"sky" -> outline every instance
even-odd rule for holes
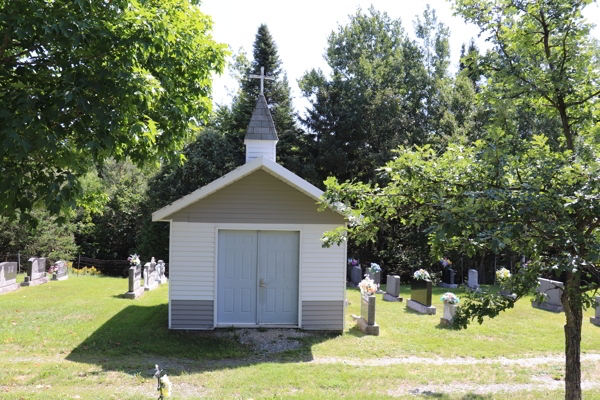
[[[302,114],[309,103],[301,95],[296,81],[312,68],[320,68],[327,74],[330,70],[323,57],[327,46],[327,37],[340,26],[348,24],[348,15],[354,14],[359,7],[366,12],[372,4],[380,12],[387,12],[392,19],[400,18],[405,31],[415,39],[413,22],[417,15],[421,16],[428,3],[436,11],[438,19],[450,28],[451,68],[455,72],[458,68],[461,45],[474,37],[480,49],[488,48],[482,37],[478,38],[478,28],[453,15],[450,2],[443,0],[422,1],[418,0],[374,0],[370,1],[342,0],[306,0],[302,1],[268,0],[257,1],[241,0],[204,0],[200,9],[213,18],[213,38],[220,43],[226,43],[236,52],[242,47],[251,59],[252,47],[259,24],[266,23],[277,45],[283,69],[287,73],[292,91],[294,109]],[[237,84],[226,71],[222,76],[215,76],[213,84],[213,103],[218,104],[230,104],[232,94],[237,88]],[[584,16],[591,22],[600,23],[600,5],[592,4],[585,9]],[[600,39],[600,27],[596,27],[592,33]]]

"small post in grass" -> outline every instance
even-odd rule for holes
[[[160,376],[163,371],[158,365],[155,365],[155,372],[154,376],[157,380],[157,389],[159,392],[159,396],[158,400],[161,400],[167,397],[171,396],[172,383],[169,380],[167,374]]]

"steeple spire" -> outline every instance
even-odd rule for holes
[[[276,145],[278,138],[273,120],[264,95],[264,79],[275,79],[272,77],[266,77],[264,74],[264,67],[261,67],[261,75],[248,75],[252,78],[257,78],[261,79],[261,92],[258,97],[255,107],[250,120],[244,140],[246,147],[246,163],[260,156],[276,161]]]

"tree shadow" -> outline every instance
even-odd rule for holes
[[[312,346],[331,339],[335,336],[331,332],[294,330],[302,337],[292,337],[280,339],[296,343],[291,349],[277,353],[258,352],[250,345],[242,342],[237,329],[229,328],[211,331],[173,330],[168,329],[168,303],[152,306],[130,305],[113,316],[70,352],[66,359],[74,362],[98,365],[105,371],[119,371],[133,375],[140,372],[152,377],[154,370],[154,364],[158,364],[171,375],[218,370],[267,362],[274,363],[313,361]]]

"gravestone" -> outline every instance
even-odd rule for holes
[[[537,302],[532,299],[532,307],[554,312],[563,312],[564,310],[561,299],[562,293],[565,285],[559,281],[550,280],[542,278],[538,278],[539,285],[536,290],[536,292],[546,294],[546,300],[542,302]]]
[[[364,334],[379,336],[379,325],[376,324],[376,296],[372,295],[370,296],[361,294],[361,315],[359,316],[352,315],[352,318],[356,320],[359,328]]]
[[[45,272],[46,260],[45,258],[31,258],[28,260],[30,263],[27,267],[27,276],[25,277],[25,281],[21,283],[21,286],[33,286],[47,283],[48,279]]]
[[[362,279],[362,271],[359,265],[356,265],[352,267],[351,280],[352,283],[357,286],[360,282]]]
[[[436,308],[432,306],[432,282],[428,280],[417,279],[413,279],[411,287],[411,299],[407,301],[407,307],[421,313],[435,315],[436,311]]]
[[[442,282],[440,283],[440,287],[447,288],[457,288],[457,284],[455,284],[455,271],[451,268],[445,268],[442,274]]]
[[[479,289],[478,278],[478,271],[474,269],[470,269],[469,271],[468,269],[468,284],[467,282],[468,289],[475,290]]]
[[[600,326],[600,296],[596,296],[596,304],[597,302],[595,309],[595,317],[590,317],[590,322],[595,325]]]
[[[129,284],[128,291],[124,295],[125,298],[136,299],[140,297],[144,294],[145,290],[141,285],[141,280],[142,270],[141,266],[133,266],[128,269],[129,278],[127,283]]]
[[[168,279],[165,275],[165,271],[166,267],[164,262],[163,260],[159,260],[156,266],[156,269],[157,281],[159,285],[168,283]]]
[[[16,282],[17,270],[17,262],[4,262],[0,264],[0,294],[11,292],[19,289],[21,285]]]
[[[156,262],[149,262],[144,265],[144,291],[150,291],[155,289],[158,287],[158,283],[156,280]]]
[[[383,294],[383,301],[399,302],[403,302],[403,298],[400,295],[400,277],[397,275],[387,275],[387,280],[386,293]]]
[[[64,280],[68,279],[68,265],[66,261],[57,261],[54,265],[58,268],[57,271],[52,275],[52,280]]]
[[[371,269],[367,269],[367,275],[370,279],[374,281],[374,282],[379,288],[380,284],[380,280],[381,272],[373,273],[369,270]]]

